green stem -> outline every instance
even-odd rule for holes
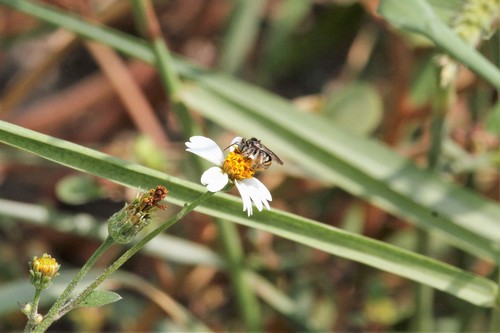
[[[25,333],[31,332],[35,324],[34,320],[38,312],[38,306],[40,297],[42,290],[43,289],[37,288],[36,288],[34,296],[32,303],[32,307],[31,311],[28,315],[28,322],[27,322],[25,327],[24,332]]]
[[[492,310],[490,322],[490,332],[500,332],[500,287],[499,289],[498,287],[497,292],[495,299],[495,304]],[[500,247],[497,251],[496,266],[496,270],[497,286],[500,286]]]
[[[180,94],[182,86],[181,81],[174,68],[172,57],[169,51],[162,35],[159,23],[150,0],[133,0],[133,3],[136,15],[135,17],[140,28],[140,30],[146,33],[155,55],[155,64],[162,82],[168,93],[174,111],[181,124],[183,134],[187,137],[192,136],[195,132],[194,125],[188,112],[187,108],[180,98]]]
[[[433,289],[428,286],[421,284],[415,284],[415,314],[412,321],[412,330],[416,332],[431,332],[433,328],[433,316],[432,312],[433,306],[433,299],[434,293]],[[428,247],[430,242],[429,235],[425,230],[416,229],[417,253],[428,255],[429,251]]]
[[[443,89],[436,86],[436,92],[433,97],[432,106],[432,115],[430,132],[431,136],[430,147],[427,156],[428,163],[427,170],[434,171],[437,169],[441,153],[446,113],[450,103],[450,94],[453,92],[451,87]],[[432,288],[422,284],[415,285],[415,314],[412,325],[412,329],[420,332],[433,330],[433,306],[434,292]],[[417,230],[417,252],[425,255],[429,255],[430,238],[428,232],[423,230]]]
[[[72,280],[50,309],[43,320],[39,325],[35,327],[35,332],[43,332],[49,327],[52,322],[60,317],[59,313],[61,309],[65,306],[65,302],[67,301],[71,294],[78,284],[93,266],[102,255],[114,242],[112,238],[108,236],[95,252],[91,256],[78,273]]]
[[[95,281],[91,284],[81,293],[64,307],[59,315],[59,317],[65,314],[75,308],[95,289],[136,253],[150,241],[162,232],[177,222],[199,205],[201,203],[212,195],[212,192],[206,192],[200,196],[200,197],[189,204],[183,206],[182,210],[158,227],[129,249],[102,273],[97,277]],[[40,333],[52,323],[46,323],[44,326],[40,325],[37,329],[40,327]]]
[[[245,324],[246,331],[251,332],[258,332],[262,331],[260,313],[260,307],[257,299],[252,289],[249,285],[248,277],[244,263],[244,254],[236,225],[227,221],[221,220],[216,220],[220,239],[226,256],[227,266],[236,295],[241,315]]]

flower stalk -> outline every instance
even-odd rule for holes
[[[114,242],[114,241],[109,235],[105,240],[87,261],[77,274],[76,274],[60,296],[58,297],[56,301],[49,310],[45,316],[42,322],[37,325],[34,330],[36,332],[44,332],[50,325],[54,321],[60,317],[59,312],[63,307],[73,291],[97,261],[102,255]]]
[[[76,297],[58,309],[57,316],[53,316],[49,318],[44,319],[40,325],[36,326],[34,332],[43,332],[56,320],[77,307],[78,307],[83,300],[113,273],[117,270],[128,260],[150,241],[162,232],[177,222],[194,209],[214,193],[211,192],[206,192],[189,204],[184,205],[181,211],[180,211],[143,238],[119,257],[116,261],[107,268],[82,292]]]
[[[22,312],[26,314],[28,318],[28,321],[23,332],[31,332],[32,329],[43,320],[42,315],[38,313],[38,308],[41,292],[51,286],[53,278],[57,276],[60,266],[56,260],[46,253],[40,258],[35,256],[33,260],[29,263],[30,267],[30,282],[35,288],[35,293],[32,302],[23,306]]]
[[[140,192],[134,200],[112,216],[108,221],[108,227],[109,235],[104,241],[96,250],[68,285],[50,309],[43,320],[35,326],[35,332],[43,332],[56,320],[75,307],[69,306],[74,302],[68,301],[73,291],[98,260],[112,244],[117,243],[123,244],[131,241],[142,229],[148,225],[151,218],[151,214],[158,209],[165,209],[165,206],[159,203],[164,199],[169,191],[164,187],[160,185],[155,188]],[[44,265],[34,260],[32,272],[37,269],[42,271],[46,276],[55,275],[58,269]],[[42,287],[44,279],[37,283]],[[41,259],[45,259],[44,263],[49,262],[45,256]],[[34,273],[32,273],[32,284],[34,277]]]

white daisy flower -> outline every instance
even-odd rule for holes
[[[224,158],[223,152],[213,140],[202,136],[193,136],[186,144],[187,148],[186,150],[199,156],[217,165],[205,171],[201,177],[201,183],[206,186],[207,190],[211,192],[217,192],[223,189],[230,181],[235,184],[241,196],[243,203],[243,211],[247,211],[249,217],[253,212],[252,202],[260,212],[265,206],[269,211],[270,207],[268,202],[273,200],[269,191],[258,179],[253,177],[256,171],[252,166],[253,162],[251,158],[242,156],[238,151],[234,149],[234,145],[238,143],[241,138],[237,137],[232,141],[229,154]]]

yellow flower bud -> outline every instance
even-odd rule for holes
[[[48,288],[51,284],[52,280],[58,273],[60,266],[54,258],[47,254],[43,254],[41,258],[35,256],[30,264],[31,283],[38,289],[44,289]]]

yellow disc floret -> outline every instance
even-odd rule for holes
[[[56,275],[60,267],[56,260],[49,255],[48,254],[44,254],[41,258],[35,257],[33,261],[32,262],[32,268],[35,272],[39,272],[40,273],[44,276],[52,278]]]
[[[236,150],[229,153],[224,161],[222,166],[222,170],[233,180],[238,180],[250,178],[254,177],[255,171],[252,166],[253,160],[250,158],[243,156]]]

